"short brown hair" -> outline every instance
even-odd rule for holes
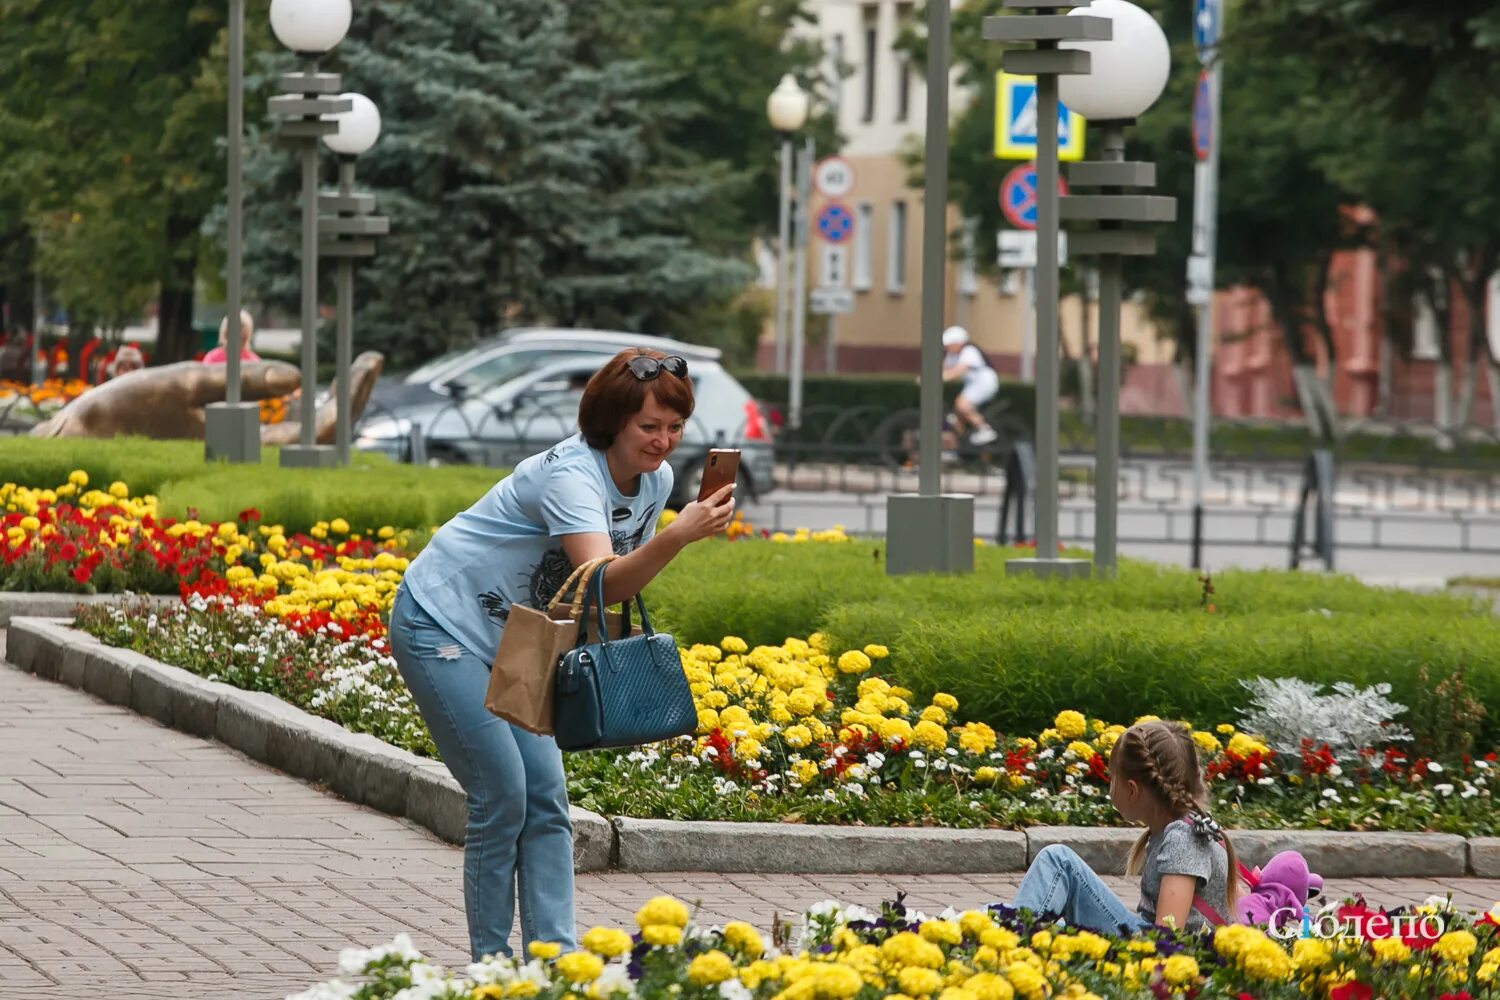
[[[590,446],[601,450],[610,447],[627,420],[643,408],[648,394],[653,395],[659,404],[677,412],[685,420],[691,417],[694,407],[693,387],[688,377],[679,378],[662,369],[654,380],[640,380],[629,370],[629,361],[639,357],[650,357],[659,361],[667,357],[666,353],[644,348],[629,348],[618,353],[588,380],[579,406],[578,423],[584,439]]]

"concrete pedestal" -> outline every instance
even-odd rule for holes
[[[974,568],[974,498],[970,495],[936,495],[899,494],[887,497],[887,554],[886,567],[888,575],[923,573],[972,573]]]
[[[223,459],[233,463],[259,464],[260,460],[261,439],[260,434],[259,404],[255,402],[213,403],[205,406],[205,460],[212,461]]]

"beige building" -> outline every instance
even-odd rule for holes
[[[841,371],[916,371],[920,365],[922,190],[908,186],[910,172],[902,153],[922,146],[926,122],[925,80],[894,47],[902,25],[914,15],[915,5],[905,0],[813,0],[819,30],[829,56],[853,70],[834,87],[839,131],[847,141],[841,150],[818,150],[819,158],[837,151],[853,166],[854,190],[842,200],[856,218],[845,283],[854,291],[854,312],[836,319],[837,368]],[[1025,282],[1017,271],[981,277],[973,266],[950,258],[946,271],[946,323],[961,323],[1004,376],[1021,374],[1026,308]],[[1170,361],[1170,349],[1129,303],[1123,319],[1124,337],[1142,364]],[[1077,355],[1082,325],[1080,305],[1076,300],[1063,303],[1063,334],[1069,354]],[[822,242],[814,232],[808,256],[810,289],[822,283]],[[824,370],[826,353],[821,345],[807,349],[808,370]],[[769,367],[773,356],[774,330],[769,326],[760,351],[761,363]],[[950,100],[955,114],[969,98],[955,84]],[[950,231],[960,232],[963,223],[956,210],[949,210]],[[814,194],[814,215],[826,202]],[[975,253],[996,253],[995,248],[975,248]]]

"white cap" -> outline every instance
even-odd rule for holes
[[[966,330],[961,326],[954,325],[946,329],[942,335],[942,343],[946,347],[963,345],[969,341],[969,336]]]

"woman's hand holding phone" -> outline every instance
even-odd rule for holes
[[[714,536],[723,532],[731,521],[735,505],[733,494],[734,484],[730,482],[704,500],[692,502],[683,507],[678,516],[666,530],[676,533],[687,543]]]

